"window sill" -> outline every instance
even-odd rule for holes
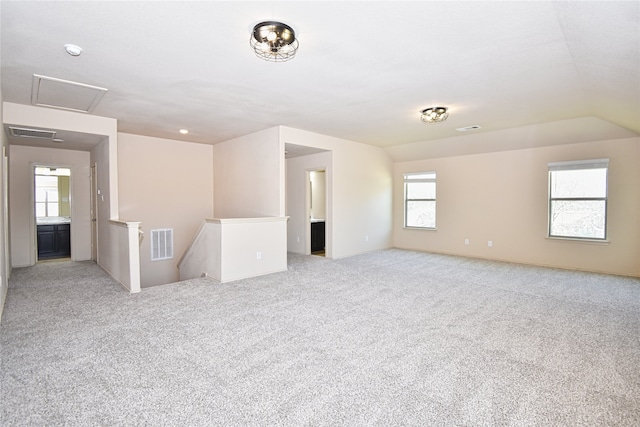
[[[566,241],[576,243],[596,244],[600,244],[607,245],[611,242],[607,239],[603,240],[599,239],[579,238],[563,237],[552,236],[548,236],[545,238],[549,240]]]
[[[404,226],[403,229],[408,230],[427,231],[437,231],[437,228],[421,227],[410,227]]]

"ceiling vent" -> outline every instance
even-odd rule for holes
[[[36,129],[13,127],[9,127],[10,132],[10,136],[15,137],[54,140],[56,133],[55,131]]]
[[[465,127],[455,129],[460,132],[464,132],[474,130],[482,128],[478,125],[472,125]]]
[[[31,101],[32,105],[56,108],[72,111],[88,113],[92,112],[95,107],[107,91],[107,89],[95,86],[34,74],[33,76],[32,93]]]

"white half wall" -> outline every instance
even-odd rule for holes
[[[221,236],[222,240],[221,255],[222,282],[237,280],[244,278],[258,276],[287,270],[286,227],[287,217],[274,217],[270,218],[220,219],[222,229]]]
[[[120,258],[117,263],[119,270],[115,276],[123,287],[131,293],[136,293],[140,292],[140,272],[139,249],[139,222],[128,222],[113,220],[109,220],[110,226],[114,229],[112,234],[120,249],[119,254]]]
[[[180,280],[184,280],[204,276],[209,276],[221,282],[226,282],[278,272],[287,270],[286,225],[287,217],[271,217],[269,218],[252,218],[208,219],[201,226],[193,242],[179,263],[180,273]]]

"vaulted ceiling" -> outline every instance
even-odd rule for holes
[[[274,126],[283,125],[386,148],[465,137],[455,129],[471,125],[482,126],[475,134],[563,120],[592,118],[626,135],[640,135],[640,1],[551,2],[547,1],[516,2],[400,1],[197,2],[193,1],[169,2],[6,2],[0,2],[1,36],[1,82],[4,101],[31,105],[34,74],[98,86],[108,89],[91,114],[116,118],[121,132],[212,144]],[[249,35],[255,23],[274,19],[292,26],[301,44],[297,56],[287,63],[270,63],[257,58],[249,46]],[[447,106],[451,115],[446,122],[425,126],[419,119],[419,111],[429,106]],[[69,42],[84,48],[80,57],[69,56],[63,48]],[[188,136],[177,133],[180,128],[190,129]]]

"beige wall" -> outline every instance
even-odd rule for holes
[[[213,146],[214,182],[215,218],[240,218],[284,216],[284,148],[278,138],[278,127],[269,129],[217,144]]]
[[[339,258],[390,247],[392,243],[392,161],[381,148],[287,127],[280,127],[280,137],[283,143],[321,148],[332,152],[331,172],[327,171],[327,183],[329,196],[327,200],[327,239],[331,239],[332,252],[331,257]],[[291,181],[292,168],[288,167],[286,180]],[[290,232],[305,233],[298,229],[294,230],[290,228]]]
[[[326,179],[326,174],[324,170],[319,171],[310,171],[311,198],[310,214],[313,219],[324,219],[326,215],[326,187],[325,183]]]
[[[10,195],[9,204],[11,231],[11,252],[13,267],[20,267],[32,265],[36,263],[36,255],[35,218],[33,204],[33,176],[35,164],[49,165],[69,168],[71,172],[70,188],[71,196],[71,259],[78,261],[91,259],[90,211],[89,152],[80,151],[31,147],[12,145],[10,149]]]
[[[462,156],[396,163],[394,167],[394,243],[396,247],[532,264],[616,274],[640,276],[640,174],[639,167],[640,137],[619,140],[594,142]],[[591,243],[547,238],[547,164],[551,162],[589,159],[609,158],[608,243]],[[437,171],[437,231],[403,229],[403,173],[421,171]],[[471,240],[469,245],[464,244],[465,239]],[[492,248],[487,245],[489,239],[493,244]]]
[[[203,220],[213,216],[213,185],[212,146],[179,141],[119,133],[118,139],[119,193],[119,219],[125,221],[140,221],[144,236],[140,248],[141,287],[145,287],[179,281],[178,262],[191,241]],[[151,261],[150,246],[151,229],[173,228],[174,246],[174,258],[169,260]]]
[[[175,282],[180,277],[177,265],[183,253],[190,243],[203,220],[213,216],[213,181],[212,146],[208,145],[119,133],[118,138],[118,153],[120,208],[120,221],[140,221],[144,237],[140,246],[140,280],[143,287]],[[172,260],[151,261],[151,229],[173,228],[174,256]]]

